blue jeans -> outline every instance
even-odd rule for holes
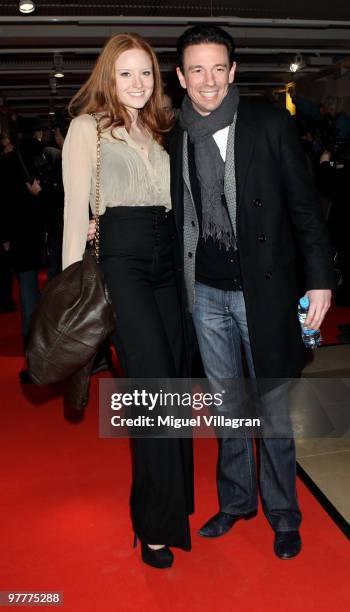
[[[209,382],[219,379],[234,379],[243,377],[242,346],[251,378],[255,378],[254,364],[250,344],[243,291],[224,291],[196,282],[193,319],[204,369]],[[293,438],[260,438],[260,466],[259,475],[261,496],[265,514],[274,531],[286,531],[298,529],[301,521],[301,515],[298,505],[296,491],[296,467],[295,446]],[[258,495],[257,473],[253,450],[253,439],[246,437],[240,438],[220,438],[217,477],[220,510],[233,515],[244,515],[256,511]]]

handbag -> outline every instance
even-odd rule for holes
[[[113,331],[115,326],[115,317],[105,284],[102,271],[99,265],[99,225],[101,162],[101,131],[99,120],[93,115],[96,121],[97,137],[96,188],[96,209],[95,213],[96,229],[94,248],[86,249],[82,260],[72,264],[49,282],[44,289],[39,303],[32,317],[29,341],[26,354],[28,371],[34,382],[41,385],[60,382],[69,378],[79,380],[75,375],[81,369],[88,371],[99,346]]]

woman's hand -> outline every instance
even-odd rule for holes
[[[91,243],[92,243],[95,237],[96,231],[96,223],[94,219],[91,219],[89,223],[87,238],[87,241]]]

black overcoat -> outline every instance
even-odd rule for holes
[[[260,378],[298,377],[306,361],[306,352],[303,345],[297,315],[297,305],[300,294],[297,277],[297,258],[301,257],[306,289],[333,289],[334,281],[330,242],[321,211],[318,195],[314,186],[298,137],[294,122],[287,111],[276,109],[268,104],[240,100],[238,111],[235,138],[235,166],[237,190],[237,238],[249,333],[256,374]],[[171,193],[178,235],[182,250],[181,259],[188,254],[183,254],[183,225],[184,185],[182,177],[183,130],[177,125],[170,136],[168,144],[171,164]]]

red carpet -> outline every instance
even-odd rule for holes
[[[216,541],[207,541],[196,535],[197,528],[216,510],[215,474],[216,444],[213,440],[196,441],[196,513],[192,519],[193,549],[192,553],[176,552],[174,568],[162,572],[145,566],[140,560],[140,550],[134,551],[127,504],[130,484],[130,460],[127,440],[98,439],[97,378],[93,381],[90,405],[85,420],[76,426],[65,422],[60,398],[41,389],[18,385],[17,378],[24,361],[20,356],[19,323],[17,314],[0,315],[1,415],[1,481],[0,536],[1,540],[0,591],[64,591],[64,610],[71,612],[157,611],[164,610],[263,612],[328,611],[333,608],[341,612],[349,609],[349,586],[350,564],[348,541],[304,486],[299,482],[299,496],[304,518],[302,529],[304,552],[294,560],[281,561],[274,557],[272,550],[273,534],[261,512],[255,519],[238,523],[230,534]]]

